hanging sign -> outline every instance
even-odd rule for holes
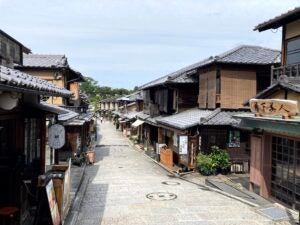
[[[298,114],[299,112],[298,106],[298,102],[296,101],[289,100],[275,99],[252,99],[250,100],[250,104],[251,112],[252,112],[256,114],[256,116],[272,116],[279,115],[285,118],[294,116]]]
[[[49,136],[48,140],[49,146],[55,149],[58,149],[62,147],[65,143],[65,129],[62,125],[58,124],[53,124],[49,129]]]

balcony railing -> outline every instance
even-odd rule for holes
[[[291,78],[300,78],[300,64],[294,64],[296,65],[291,65],[285,66],[285,65],[278,67],[276,67],[272,66],[271,73],[271,82],[272,84],[275,80],[276,81],[286,78],[284,77]]]

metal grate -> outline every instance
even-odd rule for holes
[[[177,198],[177,195],[172,193],[164,192],[154,192],[156,193],[151,193],[146,195],[147,198],[153,200],[164,201],[173,200]]]
[[[172,186],[179,185],[181,184],[179,182],[171,181],[165,181],[163,182],[162,183],[162,184],[169,185],[174,185]]]
[[[262,213],[264,215],[272,219],[273,220],[280,220],[289,219],[290,214],[288,213],[290,212],[288,212],[283,209],[276,207],[271,207],[267,208],[259,209],[258,212]]]

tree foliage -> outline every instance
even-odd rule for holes
[[[134,90],[128,90],[124,88],[114,88],[106,86],[100,86],[97,81],[90,77],[85,77],[85,82],[81,82],[81,91],[85,93],[88,97],[90,102],[94,107],[96,110],[99,106],[99,102],[104,99],[111,97],[122,95],[126,95],[131,93],[135,90],[137,90],[136,86]]]

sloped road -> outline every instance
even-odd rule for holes
[[[224,225],[245,224],[249,225],[270,224],[274,222],[254,212],[254,209],[240,202],[208,190],[202,189],[197,186],[178,179],[170,177],[167,172],[147,158],[141,153],[129,147],[126,139],[122,137],[121,133],[116,131],[110,122],[105,121],[99,125],[100,135],[100,147],[96,147],[97,161],[93,166],[86,167],[86,174],[90,179],[81,206],[77,222],[78,225],[189,225]],[[171,182],[170,185],[163,184],[163,182]],[[145,197],[149,194],[151,199]],[[175,198],[172,200],[165,200],[169,198]]]

